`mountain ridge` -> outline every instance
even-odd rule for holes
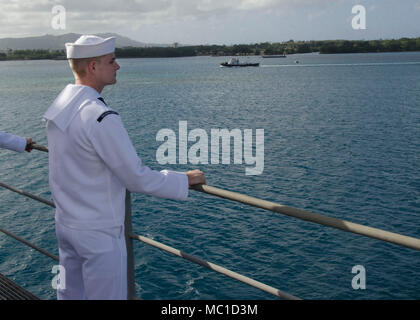
[[[75,33],[67,33],[60,35],[55,35],[47,34],[40,36],[36,36],[20,38],[0,38],[0,50],[37,50],[41,49],[50,50],[65,50],[65,43],[70,42],[74,42],[82,35]],[[171,46],[166,44],[153,44],[140,42],[115,33],[99,33],[97,34],[93,34],[105,38],[113,36],[116,37],[116,48],[131,47],[148,47],[155,46],[162,47]]]

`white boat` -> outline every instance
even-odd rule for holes
[[[240,63],[238,58],[231,58],[228,62],[224,62],[220,64],[223,67],[244,67],[251,66],[255,67],[259,66],[259,63]]]

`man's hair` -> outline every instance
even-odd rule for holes
[[[99,63],[100,63],[102,56],[99,57],[84,58],[74,59],[68,59],[70,67],[75,75],[76,75],[80,78],[82,78],[86,76],[86,68],[91,61],[95,61]]]

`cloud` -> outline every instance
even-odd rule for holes
[[[326,11],[325,10],[322,10],[318,11],[313,11],[307,14],[308,20],[309,21],[313,21],[318,19],[326,14]]]
[[[135,30],[145,25],[157,24],[176,21],[204,19],[240,12],[258,10],[271,10],[284,11],[297,6],[325,4],[329,0],[190,0],[127,0],[123,1],[107,0],[16,0],[4,1],[0,0],[0,10],[3,14],[0,24],[0,36],[5,36],[9,34],[14,36],[18,35],[55,33],[50,24],[53,17],[51,10],[56,5],[62,5],[66,10],[67,32],[78,32],[83,31],[87,32],[110,31],[119,27],[128,25]]]

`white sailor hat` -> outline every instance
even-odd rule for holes
[[[72,43],[66,43],[67,59],[74,59],[85,58],[96,57],[104,55],[111,53],[115,51],[115,37],[111,37],[104,39],[100,37],[92,35],[82,35],[76,42]]]

